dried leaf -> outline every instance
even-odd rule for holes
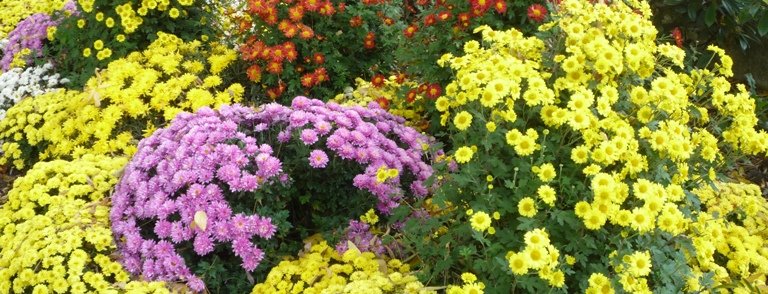
[[[359,252],[360,252],[359,248],[352,242],[348,240],[347,243],[347,247],[348,249],[346,250],[351,250],[353,249]]]

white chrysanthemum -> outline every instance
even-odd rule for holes
[[[54,67],[49,62],[41,66],[27,68],[23,70],[20,68],[14,68],[0,74],[0,111],[0,119],[4,118],[5,111],[26,97],[33,97],[41,95],[57,88],[68,81],[67,79],[60,79],[60,74],[49,72]],[[0,41],[0,48],[2,44]]]

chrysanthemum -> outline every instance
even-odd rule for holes
[[[526,198],[521,199],[518,204],[518,211],[522,216],[527,217],[532,217],[536,215],[537,211],[536,204],[535,206],[535,202],[533,199],[529,197],[524,197]]]
[[[523,275],[527,273],[529,268],[525,257],[520,253],[513,253],[508,256],[509,267],[512,272],[516,275]]]
[[[516,143],[514,148],[517,153],[522,156],[526,156],[530,155],[536,150],[537,146],[535,142],[531,137],[527,136],[521,136]]]
[[[586,228],[592,230],[597,230],[601,228],[605,223],[607,219],[605,215],[598,210],[593,208],[586,212],[583,217],[583,220]]]
[[[329,160],[327,155],[324,151],[320,150],[312,150],[314,151],[310,152],[309,159],[310,165],[314,168],[324,168],[326,167]]]
[[[528,7],[527,11],[527,15],[532,21],[537,22],[543,22],[546,17],[547,17],[548,11],[545,6],[541,5],[542,4],[535,3]]]
[[[525,242],[527,246],[543,247],[550,243],[548,235],[545,230],[541,229],[535,229],[525,233],[524,238]]]
[[[489,215],[485,212],[481,211],[474,213],[470,219],[471,227],[475,230],[479,232],[482,232],[489,228],[491,224],[491,219]]]
[[[471,148],[466,146],[461,146],[463,147],[458,148],[455,154],[456,161],[459,163],[466,163],[470,161],[474,153]]]
[[[649,274],[652,266],[652,263],[650,259],[650,255],[648,251],[643,251],[641,252],[636,252],[629,256],[628,269],[630,273],[638,277],[645,276]]]
[[[536,173],[540,180],[544,182],[548,182],[552,180],[556,176],[556,172],[554,166],[550,163],[545,163],[540,166],[534,167],[533,171]]]
[[[472,122],[473,117],[469,112],[465,111],[461,111],[455,116],[453,121],[456,128],[462,131],[466,130],[471,124]]]

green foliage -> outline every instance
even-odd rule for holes
[[[721,44],[730,39],[735,38],[743,51],[747,50],[751,45],[764,43],[768,34],[768,3],[762,0],[738,0],[704,1],[664,0],[660,1],[651,1],[656,16],[655,21],[666,33],[675,27],[681,28],[686,39],[695,41],[695,45],[701,45],[715,43]]]

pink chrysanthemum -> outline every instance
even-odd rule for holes
[[[310,153],[309,158],[310,165],[314,168],[324,168],[326,167],[329,160],[328,157],[326,153],[320,150],[314,150]]]

